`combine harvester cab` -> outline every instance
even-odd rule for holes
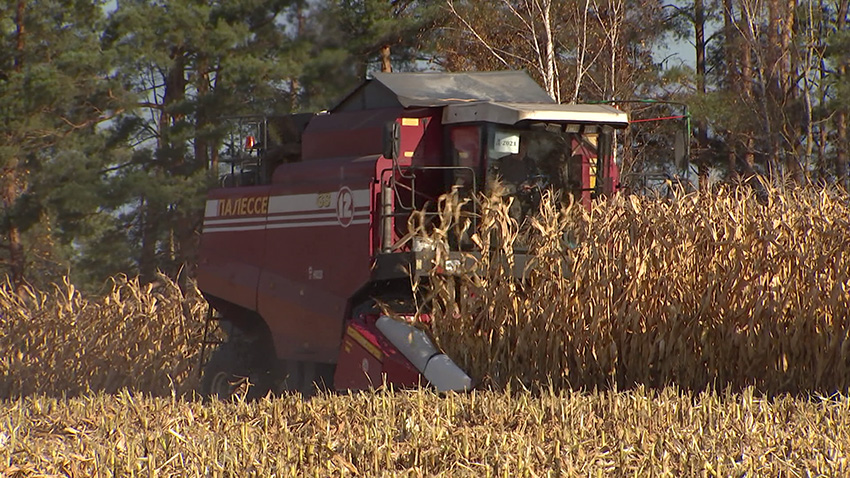
[[[250,137],[251,168],[234,169],[207,198],[198,274],[198,286],[229,332],[227,340],[215,349],[204,370],[203,394],[229,397],[245,379],[250,382],[249,395],[297,389],[309,394],[317,383],[337,389],[365,389],[386,383],[398,387],[430,384],[439,390],[466,390],[472,386],[470,378],[432,344],[425,333],[380,313],[379,302],[402,315],[412,313],[411,274],[425,278],[434,265],[432,251],[405,240],[410,213],[434,205],[439,196],[459,187],[472,194],[487,189],[497,177],[517,199],[516,219],[520,220],[534,208],[526,194],[546,188],[560,189],[588,204],[593,196],[614,193],[619,171],[611,155],[613,130],[628,125],[627,114],[607,105],[558,105],[524,72],[491,72],[487,73],[377,73],[328,112],[257,120],[257,141]]]

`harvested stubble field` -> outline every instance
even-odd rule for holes
[[[847,476],[850,471],[850,400],[844,397],[826,401],[753,397],[751,391],[735,394],[708,393],[692,396],[669,389],[659,392],[638,389],[625,392],[547,394],[484,392],[440,397],[427,391],[319,396],[307,402],[292,396],[245,403],[207,403],[168,398],[148,398],[124,393],[64,399],[34,397],[6,402],[0,410],[0,470],[12,477],[59,476],[229,477],[244,476],[476,476]]]
[[[504,205],[484,199],[479,204],[481,232],[470,239],[488,252],[461,277],[432,276],[433,292],[425,296],[436,341],[487,390],[524,389],[513,393],[483,390],[467,395],[438,396],[427,391],[385,392],[319,396],[307,402],[291,395],[249,403],[204,403],[193,396],[205,305],[194,290],[185,293],[165,276],[150,286],[119,277],[104,298],[87,299],[66,282],[46,291],[0,289],[0,472],[8,476],[301,476],[384,475],[523,476],[568,475],[848,476],[850,357],[850,208],[846,194],[828,190],[800,189],[758,197],[740,189],[659,201],[621,196],[587,211],[579,207],[564,209],[548,197],[530,233],[518,237],[532,257],[521,281],[508,280],[512,245],[519,234]],[[465,208],[447,200],[439,226],[428,235],[441,256],[451,230],[466,225]]]

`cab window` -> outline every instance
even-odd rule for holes
[[[452,185],[458,187],[465,189],[471,189],[474,183],[480,187],[482,176],[477,173],[481,171],[481,128],[478,126],[458,126],[450,129],[450,141],[451,153],[453,160],[453,165],[468,169],[463,169],[459,168],[452,171]]]

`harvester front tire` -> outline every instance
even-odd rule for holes
[[[201,387],[201,393],[205,398],[227,400],[236,397],[246,398],[250,400],[260,398],[266,395],[270,389],[270,372],[263,367],[257,367],[253,356],[254,352],[247,347],[240,347],[241,343],[228,341],[220,345],[212,354],[205,367]]]
[[[300,392],[304,397],[309,398],[314,396],[320,391],[333,390],[333,377],[335,369],[335,365],[290,360],[282,363],[280,374],[281,379],[279,383],[279,389],[281,393],[292,392]]]

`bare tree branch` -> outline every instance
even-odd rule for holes
[[[503,57],[497,53],[495,49],[488,44],[468,21],[459,14],[455,8],[453,0],[446,0],[451,11],[478,40],[483,46],[489,50],[494,57],[507,67],[511,66]]]

